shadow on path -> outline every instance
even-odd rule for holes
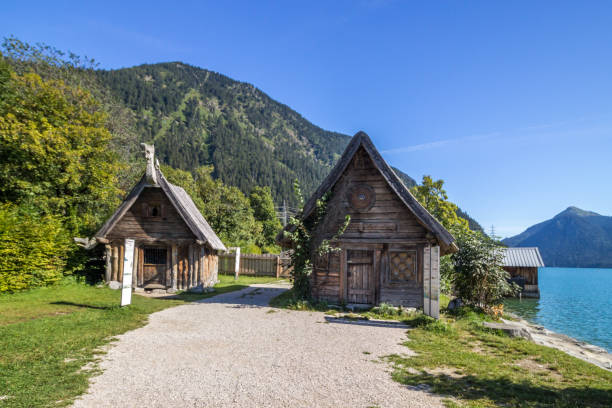
[[[325,320],[329,323],[344,324],[359,325],[364,326],[381,327],[404,328],[408,329],[411,327],[401,322],[391,321],[370,320],[360,319],[353,319],[333,317],[329,316],[325,316]]]

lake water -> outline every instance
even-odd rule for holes
[[[517,314],[528,320],[543,326],[550,330],[602,347],[612,353],[612,269],[570,268],[539,268],[539,277],[540,299],[508,299],[504,303],[508,310]]]

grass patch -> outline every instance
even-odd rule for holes
[[[167,308],[210,297],[219,294],[242,289],[253,283],[264,283],[277,280],[273,278],[241,277],[236,281],[231,276],[220,276],[220,283],[215,286],[215,292],[203,294],[180,293],[172,299],[155,298],[133,295],[131,306],[119,307],[120,291],[74,283],[36,289],[20,293],[0,295],[0,396],[8,396],[0,402],[1,407],[62,406],[69,405],[74,398],[86,391],[89,377],[96,372],[81,368],[96,359],[95,353],[115,336],[144,325],[149,314]]]
[[[510,338],[499,332],[483,328],[482,322],[490,318],[464,307],[457,315],[445,314],[439,321],[419,314],[405,320],[415,328],[408,333],[409,341],[404,344],[418,354],[414,357],[394,356],[387,357],[394,367],[393,379],[405,385],[414,386],[425,384],[431,387],[431,391],[453,398],[446,401],[447,406],[488,407],[506,406],[519,407],[612,407],[612,373],[568,355],[558,350],[538,345],[522,339]]]

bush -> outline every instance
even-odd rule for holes
[[[11,205],[5,204],[0,206],[0,292],[12,292],[38,286],[42,286],[58,282],[62,278],[63,270],[70,246],[69,238],[65,232],[59,219],[51,216],[40,216],[35,212],[26,208],[22,208]]]
[[[480,233],[472,233],[459,234],[458,239],[459,251],[452,255],[454,270],[452,278],[453,289],[456,295],[466,302],[489,311],[491,307],[498,304],[501,298],[515,293],[517,289],[516,285],[508,283],[510,276],[502,267],[503,253],[494,241]]]

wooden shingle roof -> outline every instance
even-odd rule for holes
[[[418,201],[382,157],[372,142],[368,135],[361,131],[354,135],[338,162],[326,178],[306,203],[302,215],[304,219],[309,217],[316,206],[316,202],[327,192],[331,190],[338,181],[361,146],[367,152],[375,166],[382,176],[386,181],[391,189],[424,227],[434,235],[442,247],[444,253],[454,252],[458,249],[454,238]]]
[[[224,245],[202,215],[191,198],[183,188],[172,184],[166,180],[159,168],[156,168],[158,185],[164,192],[183,220],[198,240],[208,244],[212,249],[219,250],[227,250]],[[115,212],[106,222],[95,235],[95,238],[106,238],[106,236],[137,200],[144,188],[150,186],[147,182],[146,175],[143,175],[140,181],[131,191]]]

